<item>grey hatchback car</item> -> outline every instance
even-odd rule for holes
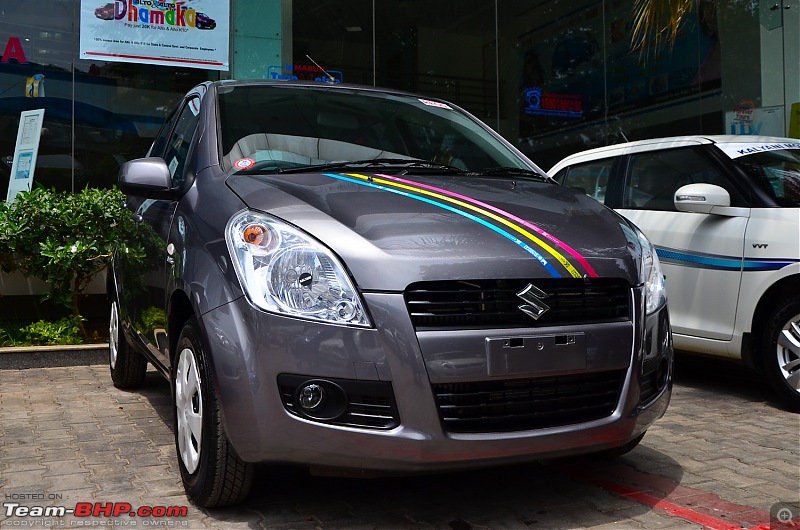
[[[223,81],[200,84],[188,93],[167,120],[146,157],[122,166],[118,181],[137,226],[136,240],[120,241],[109,278],[111,380],[119,388],[140,386],[149,362],[170,381],[174,402],[174,429],[179,468],[188,497],[199,506],[214,507],[240,502],[248,493],[258,463],[293,463],[328,472],[424,472],[460,469],[591,453],[621,454],[637,445],[650,425],[665,413],[671,394],[673,352],[663,275],[654,248],[633,224],[586,195],[557,184],[491,129],[452,103],[389,90],[320,83]]]

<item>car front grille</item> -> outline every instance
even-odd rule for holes
[[[494,280],[418,282],[410,285],[404,293],[405,302],[412,321],[417,330],[477,329],[488,328],[536,327],[625,321],[630,320],[630,287],[624,280],[610,279],[596,279],[586,280],[577,278],[555,279],[536,279],[529,282],[548,295],[540,300],[549,308],[537,321],[518,308],[525,302],[516,295],[530,283],[526,280]]]
[[[613,413],[618,402],[625,374],[624,370],[604,372],[510,380],[436,384],[432,386],[441,420],[446,431],[457,433],[506,432],[564,426],[605,418]]]
[[[640,406],[644,406],[650,403],[657,395],[659,391],[658,380],[656,372],[652,372],[648,374],[642,374],[639,379],[640,393]]]
[[[388,396],[377,396],[363,395],[361,396],[351,396],[351,400],[347,411],[340,422],[341,425],[354,426],[381,429],[391,429],[399,424],[396,409]]]

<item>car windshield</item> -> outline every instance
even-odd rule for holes
[[[317,86],[265,85],[223,86],[219,88],[219,121],[223,164],[228,172],[267,172],[296,171],[334,164],[344,167],[353,162],[366,168],[372,161],[385,172],[392,166],[425,167],[441,170],[472,172],[497,172],[499,167],[526,170],[536,169],[466,114],[443,102],[403,95],[321,85]]]
[[[780,206],[789,207],[800,207],[800,150],[791,150],[785,149],[755,153],[740,157],[735,160],[758,186],[775,199]]]

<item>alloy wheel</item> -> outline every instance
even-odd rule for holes
[[[800,313],[788,320],[778,336],[776,352],[778,366],[789,387],[793,388],[796,392],[800,392]]]

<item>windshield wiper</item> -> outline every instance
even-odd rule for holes
[[[362,160],[337,162],[315,165],[306,165],[297,167],[285,168],[279,168],[274,172],[281,173],[296,173],[313,171],[314,172],[347,169],[378,169],[385,170],[394,168],[406,170],[419,168],[426,169],[463,172],[463,170],[450,166],[429,161],[417,159],[391,158],[375,158]]]
[[[266,161],[260,162],[244,171],[249,172],[264,172],[286,174],[343,170],[380,170],[384,171],[397,170],[403,175],[418,174],[457,174],[471,176],[506,176],[524,178],[535,178],[539,180],[552,180],[546,174],[526,168],[502,167],[489,168],[478,171],[471,171],[441,163],[420,159],[396,158],[376,158],[360,160],[333,162],[328,163],[293,166],[278,165],[279,161]]]
[[[474,172],[469,172],[468,175],[473,176],[515,176],[524,178],[528,178],[532,177],[544,181],[552,180],[551,177],[539,171],[524,168],[506,167],[497,167],[493,168],[489,168]]]

